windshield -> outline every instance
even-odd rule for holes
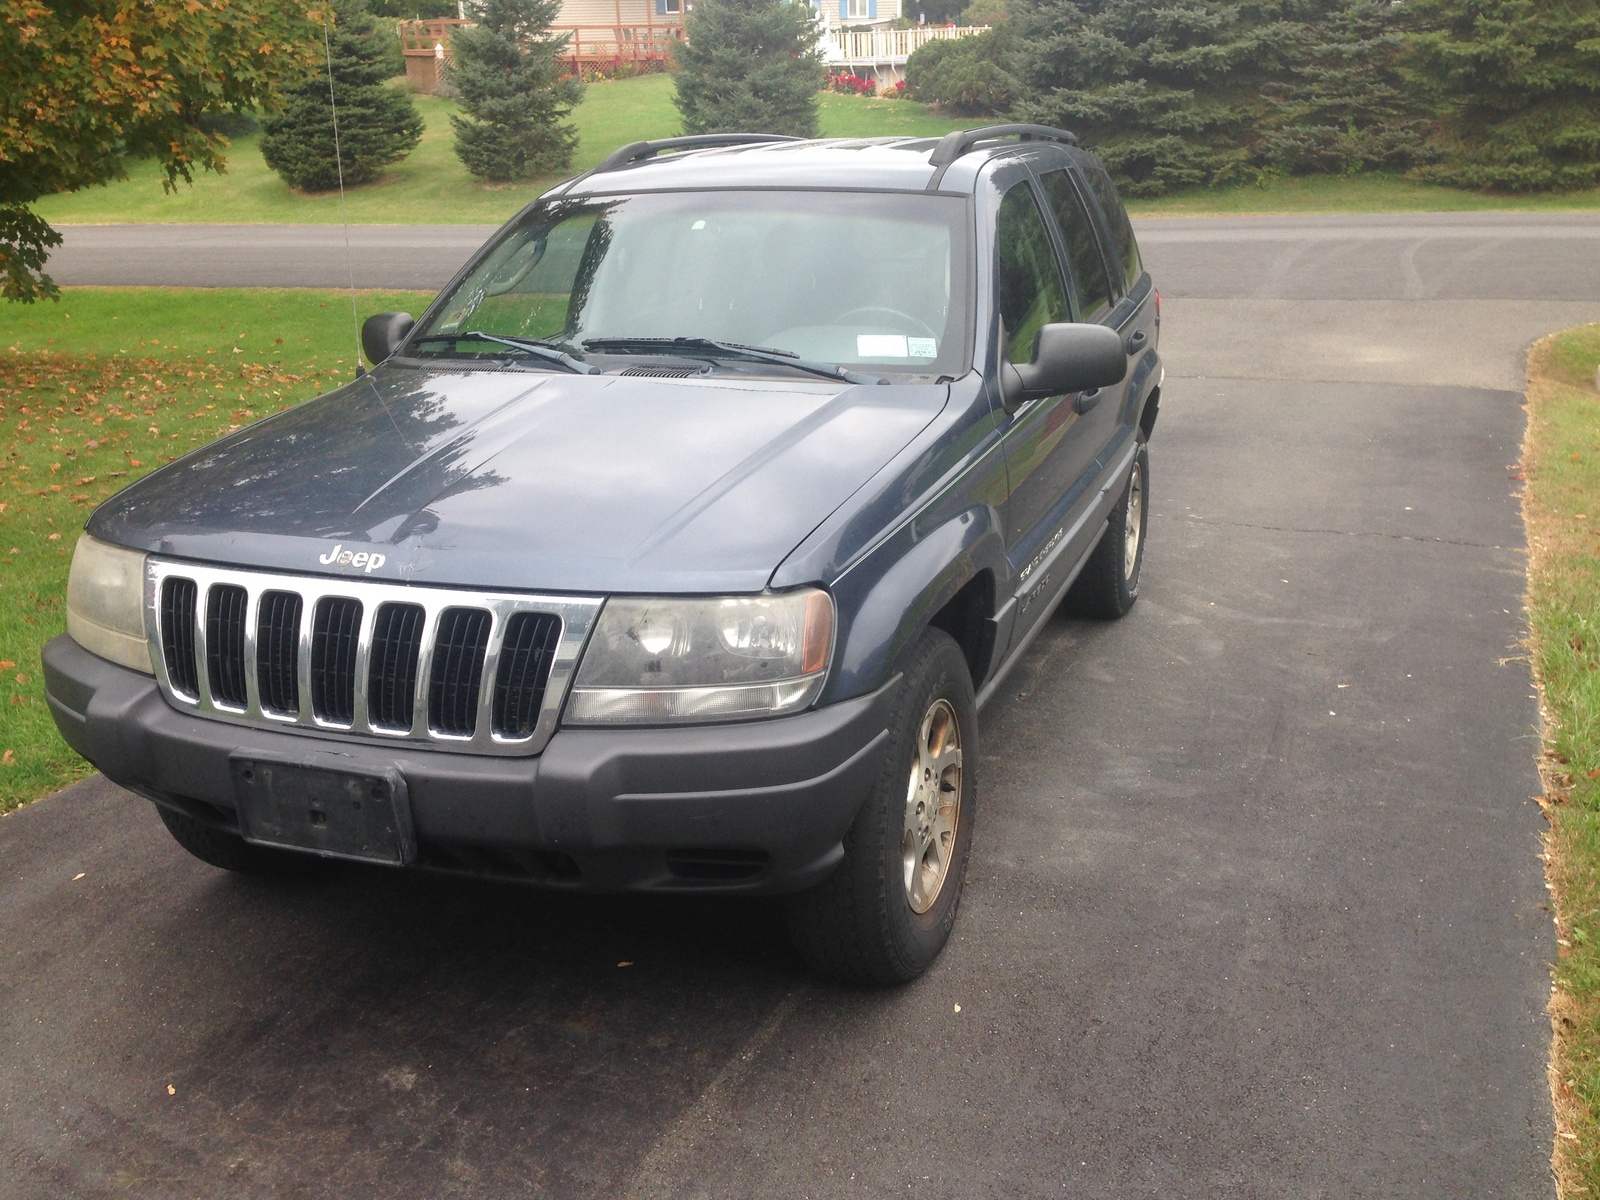
[[[938,376],[964,373],[968,317],[966,208],[958,198],[910,194],[714,191],[552,201],[522,218],[413,336],[409,353],[445,353],[455,357],[503,355],[505,347],[483,338],[451,343],[449,334],[547,340],[592,363],[597,354],[662,352],[658,345],[619,346],[618,340],[687,338],[780,350],[804,360],[870,369],[876,375]],[[704,346],[680,352],[718,358]]]

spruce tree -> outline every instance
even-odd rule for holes
[[[332,95],[337,111],[339,154],[335,155],[334,107],[330,105],[329,63],[319,46],[314,70],[283,91],[283,110],[263,120],[260,147],[266,163],[291,185],[313,192],[332,190],[339,185],[341,164],[344,185],[356,185],[376,180],[384,168],[408,155],[419,142],[424,125],[409,94],[388,85],[383,39],[391,35],[351,0],[337,0],[327,48],[331,51]]]
[[[1404,73],[1406,47],[1401,8],[1384,0],[1340,0],[1311,23],[1301,57],[1282,86],[1282,102],[1259,153],[1265,167],[1296,173],[1354,173],[1369,169],[1399,171],[1430,160],[1435,152],[1426,144],[1430,114],[1425,93],[1410,84]]]
[[[1600,5],[1593,0],[1412,0],[1406,8],[1417,29],[1412,44],[1420,82],[1436,86],[1444,109],[1437,142],[1445,161],[1424,170],[1424,176],[1455,185],[1518,191],[1588,187],[1600,182]]]
[[[815,14],[808,4],[778,0],[700,0],[685,18],[686,43],[677,48],[676,105],[682,115],[685,133],[756,132],[815,138],[818,130],[818,97],[824,78]]]
[[[466,6],[467,15],[478,24],[458,29],[452,40],[453,62],[446,71],[448,80],[457,90],[464,116],[452,116],[457,156],[474,176],[497,182],[523,180],[568,168],[578,141],[577,132],[565,120],[583,96],[582,81],[565,76],[560,57],[568,42],[568,37],[548,38],[545,33],[560,11],[560,0],[472,0]]]
[[[1264,160],[1264,142],[1283,107],[1295,64],[1304,60],[1313,37],[1308,24],[1321,6],[1314,0],[1179,0],[1158,6],[1142,0],[1021,0],[1013,6],[1018,52],[1017,69],[1026,97],[1017,110],[1021,118],[1071,128],[1107,162],[1129,195],[1155,195],[1177,187],[1233,183],[1256,176]]]

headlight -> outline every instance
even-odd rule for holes
[[[144,606],[145,555],[102,542],[84,534],[76,545],[69,577],[67,597],[67,631],[74,640],[86,650],[124,666],[147,673],[154,674],[145,629]]]
[[[564,723],[571,725],[649,724],[726,721],[777,715],[806,708],[821,690],[833,643],[833,605],[825,591],[807,589],[783,594],[718,598],[616,598],[607,602],[580,663]]]

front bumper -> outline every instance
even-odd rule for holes
[[[315,733],[247,728],[179,713],[162,698],[154,679],[93,656],[64,634],[45,645],[43,659],[48,703],[66,741],[111,780],[156,802],[232,832],[239,830],[230,758],[242,757],[379,773],[395,767],[404,776],[418,845],[417,865],[597,891],[702,891],[772,893],[800,890],[822,880],[838,861],[846,833],[875,781],[886,741],[890,685],[878,692],[791,717],[737,724],[666,729],[561,729],[538,756],[492,758],[383,745]]]

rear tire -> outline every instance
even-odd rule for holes
[[[252,845],[238,835],[214,828],[194,818],[162,805],[156,805],[160,818],[177,843],[198,859],[214,867],[238,873],[260,876],[279,877],[303,876],[317,872],[324,866],[323,861],[316,856]]]
[[[846,837],[842,862],[822,884],[787,901],[787,918],[792,941],[803,958],[820,973],[846,982],[874,985],[900,984],[921,975],[940,953],[952,929],[964,884],[976,803],[977,733],[975,699],[966,659],[956,642],[945,632],[931,628],[923,633],[907,658],[891,716],[888,741],[877,781]]]
[[[1076,615],[1112,619],[1123,617],[1137,600],[1148,521],[1149,456],[1147,443],[1140,442],[1124,492],[1112,510],[1107,527],[1084,568],[1068,593],[1063,608]]]

